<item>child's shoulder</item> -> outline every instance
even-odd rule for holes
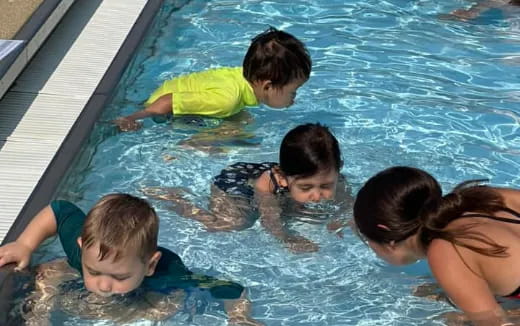
[[[75,204],[69,201],[63,200],[54,200],[49,205],[54,213],[59,230],[63,224],[77,223],[82,224],[86,216],[85,212],[79,207]]]
[[[255,190],[265,193],[273,193],[278,182],[274,179],[276,178],[272,170],[278,164],[271,162],[262,163],[263,170],[257,179],[255,183]]]
[[[184,273],[188,271],[181,258],[174,252],[166,248],[162,247],[158,247],[157,250],[161,253],[161,257],[157,265],[155,274],[174,273],[179,272]]]

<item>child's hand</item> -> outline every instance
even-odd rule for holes
[[[479,14],[479,12],[474,10],[458,9],[453,11],[450,14],[455,17],[462,20],[468,20],[476,18]]]
[[[327,224],[327,229],[329,232],[336,233],[336,234],[339,238],[343,238],[344,236],[343,230],[347,225],[339,220],[334,220]]]
[[[229,319],[230,324],[232,325],[251,326],[264,326],[264,324],[250,317],[246,318],[237,318]]]
[[[419,285],[413,289],[412,294],[413,295],[419,297],[423,297],[432,300],[437,301],[441,301],[450,302],[449,298],[448,297],[443,291],[437,283],[427,283]]]
[[[224,303],[225,309],[228,315],[228,319],[230,324],[234,325],[253,326],[263,326],[264,324],[250,317],[251,303],[246,297],[245,292],[243,292],[240,298],[235,300],[225,300]]]
[[[141,128],[141,123],[140,123],[133,119],[130,119],[123,117],[113,120],[113,122],[119,129],[119,130],[124,132],[129,131],[135,131]]]
[[[0,267],[10,263],[14,263],[17,264],[15,270],[21,270],[29,265],[32,252],[31,248],[30,248],[23,244],[16,241],[0,247]]]
[[[319,250],[319,246],[315,243],[312,241],[302,236],[288,235],[284,240],[285,243],[288,248],[292,251],[297,253],[306,252],[316,252]]]
[[[446,312],[442,314],[441,313],[440,319],[444,321],[446,325],[453,326],[457,326],[468,325],[469,321],[469,320],[464,314],[460,312],[456,312],[452,311],[453,312]]]

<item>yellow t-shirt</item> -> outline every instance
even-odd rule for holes
[[[172,110],[174,115],[200,115],[218,118],[225,118],[240,112],[245,106],[255,106],[259,104],[252,88],[249,83],[243,76],[241,67],[236,67],[232,68],[220,68],[203,71],[180,76],[164,82],[159,88],[155,90],[144,105],[148,106],[154,102],[160,97],[167,94],[172,94]]]

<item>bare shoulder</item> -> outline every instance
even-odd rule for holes
[[[446,240],[442,239],[434,239],[429,246],[427,250],[427,254],[428,262],[433,273],[448,276],[453,275],[452,273],[458,270],[472,271],[475,275],[478,264],[474,258],[479,256],[475,255],[471,251],[463,247],[457,246]]]
[[[256,181],[255,184],[255,190],[259,192],[265,193],[269,193],[272,191],[271,186],[270,173],[272,173],[268,170],[264,171]]]
[[[503,197],[505,202],[506,206],[514,210],[519,211],[520,211],[520,190],[516,189],[508,188],[492,188],[496,191]]]
[[[452,243],[443,239],[434,239],[428,247],[427,251],[427,255],[428,261],[430,265],[435,264],[439,262],[446,263],[446,259],[454,254],[457,255],[452,257],[458,258],[456,251]]]

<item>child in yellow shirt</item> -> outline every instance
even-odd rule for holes
[[[145,104],[146,108],[128,116],[119,118],[114,121],[122,131],[135,130],[141,126],[136,120],[152,116],[172,114],[173,116],[196,115],[218,118],[226,118],[241,112],[246,106],[256,106],[262,103],[274,108],[283,108],[292,105],[298,88],[308,80],[311,70],[311,59],[303,43],[290,34],[271,27],[254,38],[245,56],[242,67],[212,69],[181,76],[165,81],[150,97]]]

